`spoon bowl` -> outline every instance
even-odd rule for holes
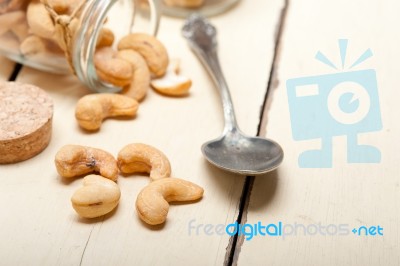
[[[283,159],[283,150],[276,142],[264,138],[247,136],[237,130],[236,132],[230,132],[217,139],[206,142],[202,146],[202,152],[204,156],[210,163],[219,168],[228,171],[245,175],[257,175],[266,173],[275,169],[279,166]]]
[[[283,150],[276,142],[264,138],[247,136],[240,131],[237,125],[235,114],[229,90],[220,66],[217,53],[217,46],[216,31],[215,27],[198,14],[192,14],[186,22],[182,30],[183,35],[188,41],[192,49],[202,62],[208,71],[221,95],[224,114],[225,126],[223,134],[220,138],[207,142],[202,145],[202,151],[204,156],[209,162],[217,167],[230,172],[248,175],[254,175],[263,174],[277,168],[281,163],[283,159]]]

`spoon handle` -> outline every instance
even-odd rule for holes
[[[219,91],[221,98],[223,107],[225,123],[224,132],[233,131],[237,129],[237,124],[234,110],[228,86],[225,79],[219,62],[217,50],[217,38],[216,28],[201,16],[197,14],[193,14],[186,21],[182,29],[182,34],[187,40],[192,49],[206,68]]]

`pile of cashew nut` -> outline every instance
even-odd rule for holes
[[[51,8],[60,15],[60,19],[68,24],[72,34],[79,24],[78,18],[68,19],[78,5],[81,0],[71,0],[67,1],[61,0],[43,0],[43,2],[36,0],[3,0],[0,6],[0,37],[11,42],[13,47],[19,47],[19,51],[23,56],[28,57],[43,55],[47,56],[56,55],[62,56],[66,48],[64,37],[62,33],[63,30],[60,24],[56,23],[54,19],[46,8],[44,1]]]
[[[117,184],[118,173],[128,174],[139,173],[148,173],[150,177],[151,182],[141,190],[137,197],[136,204],[136,209],[139,217],[148,224],[153,225],[161,224],[166,221],[169,208],[169,202],[179,202],[194,201],[202,198],[204,190],[199,186],[191,182],[181,179],[171,177],[171,165],[166,155],[159,150],[151,146],[140,143],[133,143],[125,146],[119,153],[116,159],[109,153],[100,149],[76,145],[67,145],[61,148],[57,153],[55,157],[55,164],[59,175],[65,178],[71,178],[89,174],[83,178],[83,186],[76,191],[71,198],[72,206],[79,215],[86,218],[93,218],[102,216],[114,210],[119,203],[121,192]]]
[[[83,177],[83,186],[76,191],[71,198],[72,206],[80,216],[88,218],[98,217],[111,212],[118,206],[121,194],[117,181],[120,172],[126,174],[141,172],[149,173],[151,182],[137,196],[136,207],[139,217],[145,222],[152,225],[165,223],[171,201],[191,201],[200,199],[203,195],[203,189],[195,184],[181,179],[171,177],[171,168],[168,158],[159,150],[148,145],[136,143],[127,145],[119,152],[117,160],[112,154],[100,149],[76,145],[66,145],[59,150],[55,157],[55,164],[59,175],[65,178]],[[165,46],[155,37],[144,33],[133,33],[125,36],[113,47],[115,37],[111,30],[103,27],[100,31],[93,60],[97,75],[104,82],[123,88],[122,94],[90,94],[83,97],[76,103],[75,116],[80,126],[87,130],[99,130],[103,120],[110,117],[123,116],[132,117],[136,115],[140,102],[144,99],[150,87],[167,96],[181,96],[187,94],[192,84],[191,80],[179,74],[179,61],[170,60]],[[2,0],[0,4],[0,38],[13,40],[13,46],[18,47],[20,53],[26,57],[42,56],[46,57],[52,54],[68,56],[71,46],[71,42],[80,24],[80,13],[84,0]],[[199,3],[203,0],[188,1],[187,2]],[[184,0],[174,0],[179,3]]]
[[[147,91],[151,87],[161,94],[169,96],[182,96],[187,94],[192,84],[190,79],[179,74],[179,64],[175,62],[170,62],[167,51],[163,44],[155,37],[147,34],[141,33],[128,34],[122,38],[114,45],[115,37],[113,31],[103,26],[99,33],[93,62],[98,76],[104,82],[123,88],[122,95],[130,98],[139,102],[145,98]],[[80,23],[79,13],[85,0],[2,0],[0,4],[0,37],[3,43],[11,42],[10,47],[18,47],[20,54],[27,58],[38,58],[51,60],[52,56],[66,56],[69,63],[71,58],[72,43]],[[88,130],[97,130],[100,126],[89,125],[87,118],[95,112],[86,106],[84,101],[79,101],[77,108],[76,117],[81,127]],[[127,100],[109,95],[106,101],[104,96],[98,98],[99,104],[103,106],[104,110],[115,107],[119,109],[119,100],[126,104]],[[110,116],[134,116],[135,112],[103,112],[103,119]],[[95,97],[91,97],[90,102],[96,101]]]
[[[97,49],[94,56],[94,63],[97,74],[104,82],[123,88],[122,95],[114,95],[110,94],[102,95],[97,94],[86,96],[79,100],[76,106],[76,110],[75,115],[79,125],[86,130],[98,130],[103,119],[114,116],[135,116],[138,103],[144,99],[150,86],[161,94],[171,96],[178,96],[187,95],[192,83],[190,79],[184,76],[179,74],[179,60],[170,60],[166,49],[162,43],[155,37],[144,33],[134,33],[125,36],[117,43],[118,51],[109,46],[102,46]],[[125,111],[128,102],[130,105],[129,111],[135,109],[135,111],[129,112]]]

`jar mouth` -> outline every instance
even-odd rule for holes
[[[100,30],[106,19],[107,15],[112,7],[118,0],[94,0],[88,2],[81,14],[81,24],[75,36],[72,51],[72,64],[79,79],[88,87],[95,92],[109,93],[121,92],[122,88],[101,81],[97,75],[93,60],[97,42]],[[129,32],[140,30],[153,35],[157,33],[160,15],[158,10],[159,0],[131,0],[133,8],[132,13],[132,19]]]

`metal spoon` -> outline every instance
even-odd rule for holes
[[[202,145],[202,152],[206,159],[212,164],[227,171],[248,175],[253,175],[262,174],[273,170],[279,166],[283,159],[283,150],[276,142],[263,138],[246,136],[238,129],[233,106],[228,87],[219,64],[217,49],[216,28],[198,14],[193,14],[188,19],[182,29],[182,34],[188,41],[190,46],[194,52],[200,59],[207,69],[214,81],[221,95],[224,113],[225,125],[222,136],[214,140],[207,142]]]

